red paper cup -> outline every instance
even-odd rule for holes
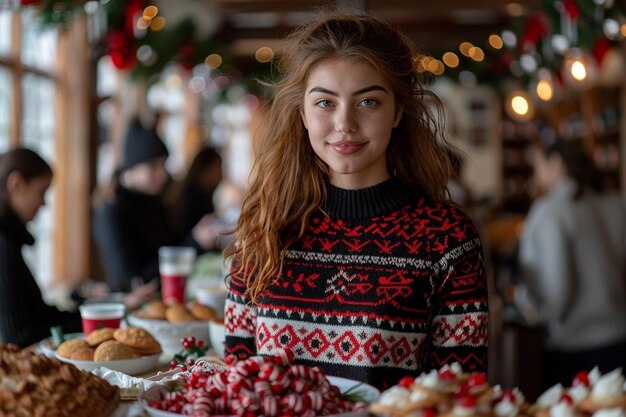
[[[162,273],[160,278],[161,282],[162,300],[167,304],[184,304],[185,300],[186,276],[184,275],[171,275]]]
[[[84,336],[86,337],[93,331],[103,327],[116,328],[120,327],[121,320],[124,315],[125,307],[123,303],[89,303],[79,306],[79,310],[81,315]]]
[[[161,247],[159,250],[159,266],[161,285],[161,289],[163,301],[167,304],[184,304],[185,300],[185,295],[186,281],[188,276],[192,271],[196,253],[194,248],[190,247]]]

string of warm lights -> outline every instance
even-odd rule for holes
[[[608,56],[615,60],[617,55],[615,45],[626,37],[626,19],[626,14],[621,3],[614,0],[544,0],[541,10],[525,11],[522,6],[511,2],[507,7],[511,16],[510,29],[490,34],[483,45],[461,42],[456,50],[444,51],[439,55],[423,55],[416,57],[418,72],[453,78],[464,86],[471,87],[479,83],[489,83],[504,94],[509,94],[505,87],[512,80],[526,87],[510,96],[530,101],[526,105],[514,107],[527,111],[522,117],[532,113],[533,101],[548,102],[558,98],[563,90],[570,87],[576,89],[587,88],[595,82],[601,69],[606,71]],[[115,66],[138,77],[148,78],[161,73],[168,64],[176,63],[188,70],[202,64],[211,69],[230,70],[234,68],[232,53],[220,47],[214,35],[202,40],[197,35],[197,25],[190,19],[169,22],[156,5],[147,0],[95,0],[87,1],[65,0],[22,0],[23,5],[34,5],[40,8],[43,23],[50,25],[67,25],[77,12],[88,13],[94,20],[103,15],[106,23],[99,38],[102,51],[110,56]],[[255,61],[262,66],[256,69],[269,73],[271,63],[276,54],[269,46],[256,48]]]
[[[521,6],[509,5],[511,16],[511,29],[489,35],[482,47],[466,41],[459,43],[457,51],[444,51],[439,59],[433,55],[422,55],[418,57],[418,72],[428,72],[438,77],[449,77],[467,87],[472,87],[479,83],[489,83],[506,97],[507,109],[511,116],[519,120],[528,120],[533,116],[536,103],[550,102],[563,97],[566,90],[582,90],[595,85],[598,81],[609,84],[621,76],[624,60],[623,51],[617,47],[626,37],[626,14],[623,4],[610,0],[545,0],[542,5],[542,9],[525,12]],[[511,85],[519,86],[511,91]]]

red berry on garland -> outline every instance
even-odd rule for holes
[[[194,359],[191,358],[187,360],[187,365],[190,366],[194,365],[195,362]]]
[[[182,372],[186,372],[187,371],[187,367],[183,365],[182,367],[181,365],[181,370]]]
[[[178,362],[174,359],[170,361],[170,366],[174,368],[178,365]]]
[[[198,340],[196,344],[199,347],[203,347],[204,343],[202,340]]]

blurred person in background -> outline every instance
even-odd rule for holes
[[[30,149],[16,148],[0,156],[0,339],[6,343],[13,343],[21,347],[25,347],[50,336],[50,327],[60,325],[65,332],[76,332],[81,330],[81,321],[79,312],[64,312],[44,302],[40,288],[22,256],[23,245],[33,245],[34,239],[27,229],[27,225],[36,215],[39,208],[45,204],[45,194],[51,183],[53,176],[52,168],[37,154]]]
[[[122,164],[111,183],[97,194],[95,215],[93,225],[94,238],[106,273],[111,292],[130,293],[125,302],[130,306],[138,306],[148,299],[153,297],[159,286],[158,249],[162,246],[193,246],[199,254],[216,246],[216,238],[221,231],[209,217],[202,217],[187,236],[181,236],[176,233],[162,199],[162,194],[170,179],[164,164],[170,153],[154,128],[145,128],[137,119],[130,124],[123,146]]]
[[[172,202],[174,214],[174,222],[180,234],[185,234],[191,232],[194,226],[207,214],[214,214],[215,210],[214,201],[214,194],[223,178],[222,171],[222,158],[215,148],[208,146],[203,146],[195,155],[184,178],[173,192],[174,197]]]
[[[536,183],[545,192],[531,207],[520,238],[519,259],[522,282],[516,289],[515,298],[522,311],[531,311],[545,328],[546,334],[544,362],[544,388],[559,382],[570,386],[573,377],[579,370],[589,370],[597,364],[603,373],[626,365],[626,200],[619,196],[603,194],[594,174],[595,169],[588,158],[580,141],[568,141],[558,140],[544,150],[537,149],[534,156],[534,174]]]

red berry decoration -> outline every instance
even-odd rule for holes
[[[435,409],[433,408],[426,408],[422,410],[422,417],[436,417],[437,415],[437,413]]]
[[[456,398],[462,398],[467,396],[470,395],[470,391],[469,380],[468,383],[461,384],[458,388],[455,389],[453,393]]]
[[[406,377],[402,377],[397,384],[407,389],[411,387],[411,386],[414,382],[415,378],[411,376],[404,376]]]
[[[458,403],[460,407],[468,408],[472,408],[476,406],[476,398],[470,395],[469,395],[460,399]]]
[[[517,401],[517,397],[513,391],[509,388],[507,388],[503,390],[502,395],[498,400],[499,401],[503,401],[501,400],[507,399],[509,402],[514,403]]]
[[[482,386],[486,384],[487,384],[487,377],[485,373],[481,372],[475,372],[477,373],[472,373],[468,381],[468,385],[472,387]]]
[[[443,380],[453,380],[457,377],[456,376],[451,369],[447,368],[439,372],[439,378]]]
[[[580,371],[574,376],[572,385],[581,384],[589,388],[590,384],[588,373],[584,371]]]
[[[573,399],[569,394],[565,393],[560,397],[559,402],[565,402],[569,404],[569,405],[573,405],[574,403]]]

